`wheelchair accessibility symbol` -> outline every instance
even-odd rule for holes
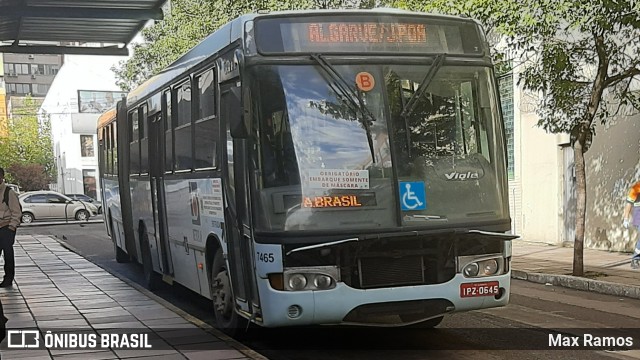
[[[401,207],[402,211],[422,210],[426,209],[426,201],[425,186],[424,182],[400,182],[400,187]]]

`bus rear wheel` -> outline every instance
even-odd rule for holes
[[[213,303],[213,307],[216,323],[216,327],[231,336],[237,336],[244,325],[246,325],[246,321],[238,315],[234,309],[235,303],[228,271],[223,255],[222,250],[218,249],[214,258],[211,269],[211,292]]]

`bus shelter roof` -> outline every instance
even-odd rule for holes
[[[166,0],[0,0],[0,53],[57,54],[116,55],[127,55],[128,51],[126,46],[142,28],[148,20],[158,20],[163,19],[162,6]]]

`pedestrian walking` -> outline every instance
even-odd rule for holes
[[[21,217],[21,208],[17,194],[9,187],[5,184],[4,177],[5,173],[3,168],[0,168],[0,196],[2,196],[2,201],[0,204],[0,252],[4,257],[4,278],[0,285],[0,287],[8,287],[12,286],[15,274],[14,245],[17,227],[19,226]]]
[[[628,228],[630,224],[630,220],[633,225],[637,227],[638,231],[638,238],[634,250],[634,254],[631,260],[631,267],[634,269],[640,269],[640,181],[632,185],[627,197],[623,217],[623,227]]]

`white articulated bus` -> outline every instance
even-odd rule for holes
[[[505,138],[495,77],[486,41],[479,25],[470,19],[388,10],[282,12],[242,16],[223,26],[159,74],[145,82],[99,120],[100,163],[105,224],[114,244],[117,261],[134,259],[142,264],[149,287],[160,279],[178,283],[212,300],[218,327],[231,333],[248,321],[267,327],[319,324],[355,324],[381,326],[436,325],[448,313],[507,305],[509,299],[511,244],[505,153]]]

